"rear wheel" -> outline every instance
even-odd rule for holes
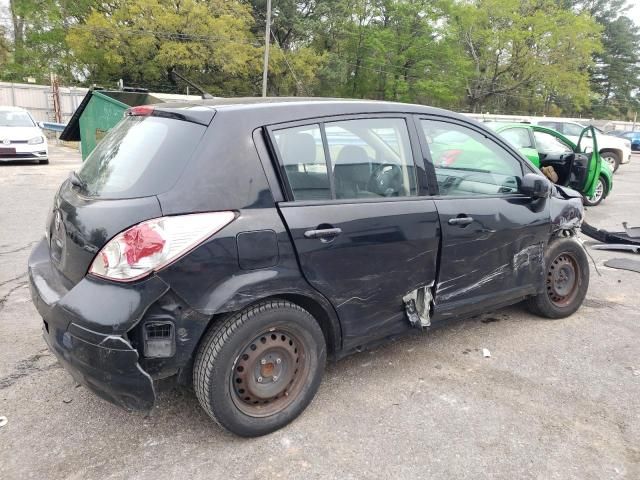
[[[610,166],[611,170],[615,173],[619,167],[621,160],[616,152],[606,151],[600,153],[600,158],[604,161]]]
[[[587,293],[589,282],[589,266],[587,256],[583,247],[576,239],[569,237],[556,239],[550,243],[545,254],[545,288],[543,292],[527,300],[527,308],[533,313],[540,316],[554,319],[567,317],[572,314],[580,307]]]
[[[267,434],[284,426],[296,418],[308,405],[318,389],[322,376],[326,359],[326,347],[323,334],[317,322],[308,312],[297,305],[283,300],[274,300],[260,303],[230,317],[210,330],[203,340],[195,360],[193,378],[195,393],[202,407],[218,424],[237,435],[249,437]]]
[[[600,176],[595,190],[593,195],[589,197],[583,195],[583,201],[584,205],[591,206],[595,206],[601,203],[601,202],[606,196],[608,192],[607,183],[604,177]]]
[[[47,159],[42,159],[37,163],[42,164],[49,164],[49,160]]]

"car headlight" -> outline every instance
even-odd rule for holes
[[[44,137],[42,136],[36,136],[38,137],[34,137],[28,140],[28,144],[32,145],[45,143],[44,142]]]

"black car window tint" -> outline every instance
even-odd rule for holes
[[[411,196],[416,194],[415,172],[408,131],[405,120],[401,118],[369,118],[334,122],[329,122],[324,125],[334,179],[336,199],[350,199]]]
[[[283,169],[292,192],[294,200],[327,200],[332,198],[328,172],[323,147],[320,128],[318,124],[275,130],[274,135],[275,141]]]
[[[519,183],[523,173],[521,163],[493,140],[470,128],[457,124],[433,120],[420,120],[425,135],[435,169],[440,195],[448,196],[471,195],[493,195],[517,193]]]

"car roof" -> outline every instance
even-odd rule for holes
[[[421,105],[397,102],[357,99],[350,99],[319,97],[236,97],[234,98],[223,98],[205,99],[194,101],[156,104],[154,107],[161,110],[166,109],[191,109],[195,107],[208,108],[218,111],[254,110],[259,111],[269,110],[273,111],[288,110],[293,112],[297,110],[306,110],[310,118],[320,114],[325,115],[334,110],[336,114],[344,114],[364,112],[398,112],[436,114],[459,117],[469,121],[468,117],[447,110]]]

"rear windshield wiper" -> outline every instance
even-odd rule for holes
[[[69,179],[72,185],[77,187],[82,191],[87,191],[87,185],[85,181],[81,179],[75,171],[71,171],[69,175]]]

